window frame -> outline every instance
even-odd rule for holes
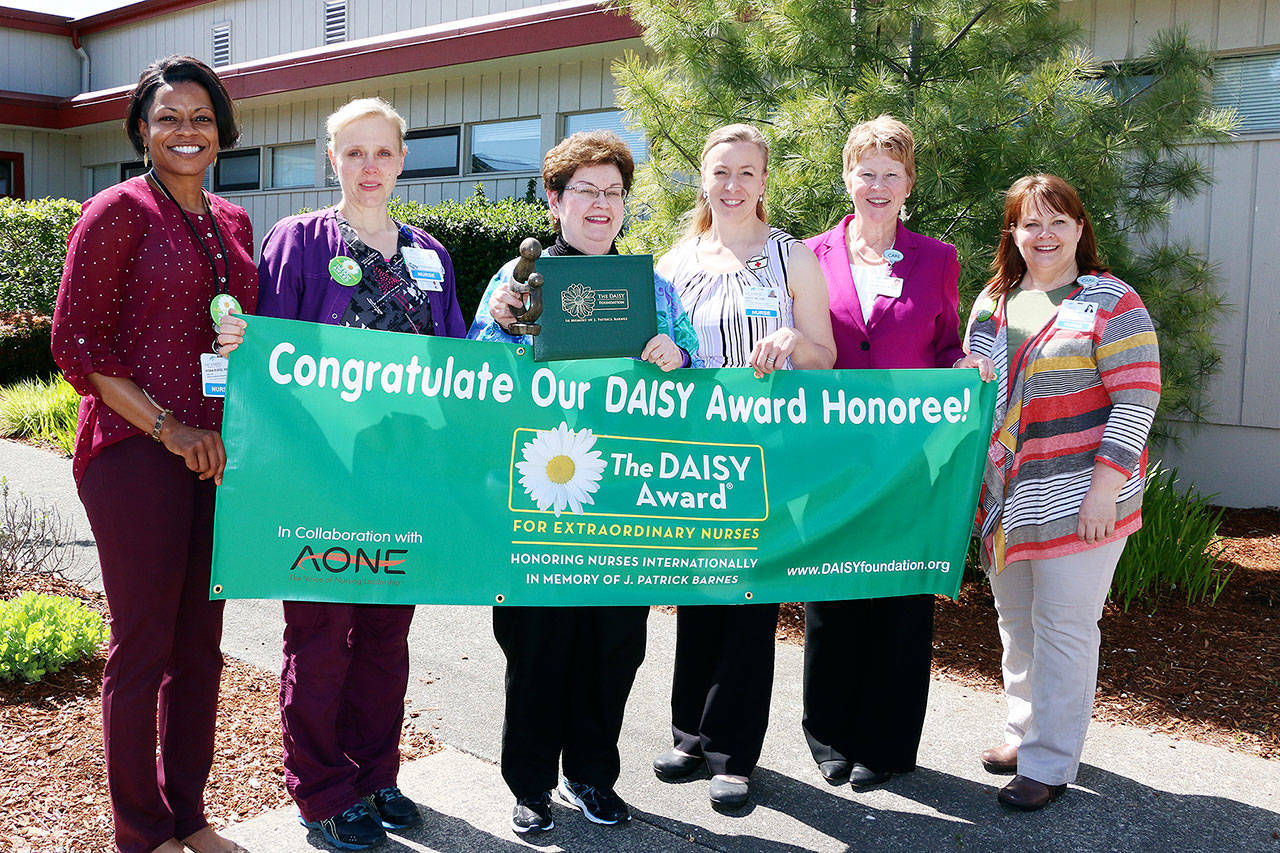
[[[262,164],[261,147],[235,149],[221,152],[213,167],[213,177],[212,181],[215,193],[254,191],[262,189]],[[221,167],[228,161],[243,159],[249,159],[250,157],[257,158],[257,178],[252,182],[224,182],[220,180]]]
[[[466,126],[468,130],[466,158],[466,166],[467,170],[464,174],[468,176],[503,176],[536,173],[540,173],[544,154],[541,139],[541,116],[525,116],[491,121],[470,123]],[[539,128],[537,149],[539,153],[534,164],[527,168],[485,171],[474,169],[475,147],[474,134],[477,128],[516,123],[533,123]]]
[[[120,163],[119,168],[119,181],[122,182],[131,178],[142,175],[149,171],[149,167],[141,160],[133,160]]]
[[[418,139],[437,138],[453,135],[455,142],[455,165],[451,168],[438,167],[422,169],[411,169],[407,168],[401,173],[401,178],[406,179],[445,177],[457,176],[461,174],[463,162],[461,125],[453,125],[444,127],[420,129],[405,133],[405,144],[407,148],[410,141]]]
[[[259,188],[264,189],[284,189],[315,188],[315,163],[314,158],[315,140],[297,142],[283,143],[262,147],[266,154],[262,161],[266,164],[267,180],[263,181],[263,174],[262,163],[260,163],[259,176]],[[287,148],[301,148],[305,146],[312,150],[312,169],[311,176],[307,183],[290,185],[277,184],[274,157],[275,150]]]
[[[26,200],[25,175],[25,154],[22,152],[0,151],[0,160],[10,163],[12,182],[11,192],[0,196],[20,200]]]

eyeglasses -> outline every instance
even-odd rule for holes
[[[594,202],[603,194],[608,202],[615,203],[624,202],[628,194],[626,190],[617,186],[601,189],[589,183],[579,183],[572,185],[566,186],[565,191],[573,194],[584,201]]]

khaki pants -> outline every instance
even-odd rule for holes
[[[1018,773],[1047,785],[1074,782],[1094,701],[1101,635],[1098,624],[1116,566],[1128,537],[1124,537],[1089,550],[1058,558],[1020,561],[1008,564],[1003,572],[989,574],[998,613],[998,627],[1003,645],[1002,667],[1008,710],[1004,741],[1018,746]]]

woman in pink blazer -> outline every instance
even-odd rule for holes
[[[864,369],[953,367],[964,358],[959,334],[957,253],[952,245],[912,232],[902,225],[898,216],[915,180],[914,141],[910,130],[898,120],[885,116],[852,127],[843,153],[844,179],[855,209],[832,230],[804,241],[815,252],[828,283],[830,312],[837,354],[834,368]],[[933,620],[933,596],[919,595],[879,599],[806,603],[803,729],[820,772],[833,786],[849,781],[855,789],[869,788],[914,768],[925,712],[930,674]]]

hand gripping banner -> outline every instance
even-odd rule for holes
[[[687,604],[801,601],[958,592],[992,419],[995,383],[980,383],[976,370],[780,371],[758,380],[748,368],[662,371],[630,358],[533,363],[529,348],[249,317],[244,344],[230,356],[223,434],[229,460],[217,500],[211,597],[390,603],[533,605]]]

